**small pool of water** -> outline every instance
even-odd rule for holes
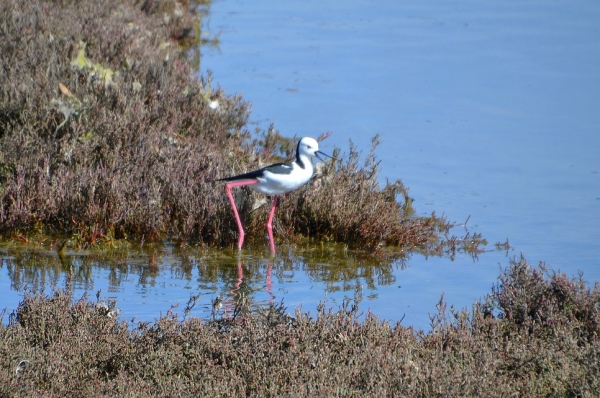
[[[448,259],[432,258],[423,266],[405,269],[405,261],[389,262],[350,250],[343,244],[330,244],[310,243],[292,246],[282,243],[278,249],[278,255],[272,258],[267,244],[263,247],[257,242],[247,246],[242,252],[232,249],[221,250],[213,249],[180,248],[169,245],[145,245],[142,249],[133,245],[126,248],[86,251],[68,250],[62,257],[49,245],[22,245],[3,242],[0,246],[0,285],[3,307],[11,310],[16,308],[24,293],[29,292],[51,294],[53,290],[64,288],[72,291],[75,299],[87,294],[88,298],[95,301],[98,291],[102,300],[116,300],[123,320],[152,321],[171,310],[182,318],[190,296],[200,296],[190,315],[206,318],[212,317],[212,302],[220,296],[224,303],[219,315],[231,313],[235,302],[243,296],[252,298],[256,306],[284,303],[292,316],[297,308],[315,315],[320,302],[334,310],[339,309],[344,301],[358,299],[363,315],[370,311],[392,322],[402,319],[404,324],[428,329],[428,315],[418,303],[422,300],[437,302],[444,288],[451,296],[456,292],[439,285],[439,278],[431,278],[432,274],[449,277],[453,272]],[[461,267],[466,283],[480,280],[483,268],[471,262]],[[417,285],[410,280],[420,280]]]

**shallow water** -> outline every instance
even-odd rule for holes
[[[311,1],[280,4],[264,1],[214,1],[207,29],[212,34],[220,33],[220,51],[204,50],[201,69],[214,71],[214,79],[230,93],[239,92],[253,103],[253,120],[264,129],[272,121],[283,134],[301,136],[333,131],[333,136],[321,144],[326,152],[336,146],[346,149],[348,138],[367,151],[373,134],[380,134],[384,144],[376,152],[381,161],[381,180],[401,178],[408,187],[419,213],[444,213],[451,220],[468,221],[469,228],[482,233],[491,243],[509,241],[514,248],[511,256],[523,254],[533,265],[541,260],[573,277],[581,270],[588,281],[600,281],[600,48],[600,3],[585,1],[486,1],[423,2]],[[489,291],[501,267],[509,263],[503,254],[487,253],[474,265],[470,258],[424,260],[413,256],[407,269],[395,274],[403,288],[396,291],[380,289],[372,305],[397,319],[382,302],[409,301],[420,309],[404,319],[420,326],[442,291],[450,302],[462,308]]]
[[[376,150],[381,163],[381,180],[401,178],[409,188],[419,214],[445,213],[451,221],[468,221],[469,231],[482,233],[491,243],[509,241],[514,248],[508,256],[522,254],[533,264],[542,260],[572,276],[581,270],[588,281],[600,280],[600,133],[600,3],[580,1],[486,2],[482,1],[428,2],[291,2],[241,1],[226,0],[214,2],[206,27],[209,34],[220,33],[220,51],[203,49],[201,71],[214,70],[214,81],[231,93],[241,92],[253,105],[253,122],[264,128],[273,120],[284,135],[314,135],[331,130],[334,135],[321,144],[324,152],[331,153],[335,145],[347,151],[349,138],[368,151],[371,137],[378,132],[384,143]],[[427,328],[428,317],[443,292],[448,302],[462,309],[487,293],[508,259],[506,252],[483,253],[478,260],[459,255],[455,259],[410,257],[404,269],[398,264],[378,264],[347,252],[342,245],[317,245],[295,248],[279,247],[280,255],[271,260],[266,242],[242,253],[154,246],[105,254],[70,252],[61,260],[53,249],[2,246],[0,276],[0,308],[15,309],[25,289],[73,286],[76,297],[102,289],[102,297],[117,299],[124,319],[152,320],[176,305],[174,311],[181,314],[191,294],[202,294],[191,315],[210,317],[212,299],[221,294],[228,300],[251,292],[260,303],[283,300],[291,312],[296,306],[313,312],[322,299],[335,308],[346,297],[353,297],[356,283],[363,285],[362,308],[403,324]]]
[[[208,317],[212,316],[212,301],[219,296],[223,298],[222,312],[231,312],[234,302],[243,296],[252,296],[256,305],[284,302],[292,314],[296,306],[314,313],[320,301],[334,309],[338,308],[345,299],[353,299],[358,291],[366,310],[374,302],[382,313],[396,314],[398,302],[386,303],[389,299],[402,297],[402,293],[390,295],[386,291],[395,292],[402,288],[395,274],[404,267],[403,261],[389,262],[374,258],[368,254],[350,251],[345,244],[302,243],[291,246],[284,243],[278,246],[278,256],[272,257],[266,241],[264,246],[257,242],[247,244],[241,253],[234,249],[218,250],[155,244],[142,246],[131,244],[120,248],[88,251],[69,250],[63,255],[59,255],[50,239],[46,244],[21,244],[4,242],[0,244],[1,267],[0,282],[4,306],[10,309],[16,308],[22,294],[28,291],[50,294],[54,289],[63,288],[72,290],[76,299],[87,293],[92,301],[99,290],[102,299],[116,299],[123,319],[151,321],[170,310],[181,316],[191,295],[201,295],[190,316]]]

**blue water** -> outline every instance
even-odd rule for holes
[[[492,243],[508,240],[514,248],[510,256],[523,254],[532,265],[541,261],[574,277],[581,270],[588,281],[600,281],[600,3],[591,1],[429,1],[379,2],[357,1],[299,2],[235,1],[214,1],[206,31],[220,35],[219,51],[204,50],[201,69],[213,71],[215,81],[230,93],[242,93],[253,105],[253,121],[264,129],[271,121],[284,135],[313,136],[329,130],[335,134],[321,145],[329,153],[334,145],[346,149],[348,138],[367,151],[373,134],[380,134],[384,144],[376,151],[381,163],[381,180],[401,178],[410,189],[416,209],[425,215],[434,211],[460,223],[469,217],[468,228],[481,233]],[[474,264],[469,257],[454,260],[412,258],[408,269],[396,273],[401,288],[382,287],[376,291],[378,298],[370,301],[373,309],[397,319],[399,310],[419,307],[405,317],[405,322],[422,326],[442,291],[448,301],[462,308],[488,292],[501,267],[509,263],[504,254],[487,253]]]
[[[324,299],[335,309],[347,295],[352,298],[356,281],[364,285],[362,307],[390,320],[403,319],[402,324],[425,328],[442,293],[449,304],[462,309],[487,294],[510,257],[522,254],[534,265],[541,261],[574,277],[581,269],[587,281],[600,281],[600,13],[600,3],[591,1],[439,1],[369,2],[365,1],[287,2],[215,0],[203,30],[209,36],[221,33],[219,50],[202,48],[201,73],[212,70],[214,81],[231,94],[240,93],[253,104],[252,124],[265,129],[271,122],[286,136],[314,136],[330,130],[334,134],[320,145],[323,151],[330,154],[335,146],[347,152],[349,139],[367,152],[372,136],[380,133],[383,143],[377,150],[381,170],[380,181],[400,179],[409,187],[418,214],[445,214],[450,221],[467,222],[469,231],[482,233],[491,243],[509,241],[513,251],[483,253],[478,260],[459,255],[454,259],[411,256],[406,268],[391,267],[391,275],[367,275],[372,270],[351,259],[344,263],[348,273],[335,281],[325,281],[318,272],[326,273],[328,264],[305,260],[301,253],[290,259],[243,255],[241,265],[233,252],[217,253],[200,251],[180,256],[173,248],[163,248],[154,271],[148,272],[149,258],[126,259],[119,268],[99,264],[78,270],[89,274],[75,284],[75,295],[102,290],[103,296],[117,299],[124,319],[152,320],[176,305],[180,314],[191,294],[203,294],[191,314],[210,317],[211,300],[221,293],[230,298],[243,292],[254,295],[259,302],[284,300],[291,313],[297,306],[314,313],[317,303]],[[24,289],[8,271],[10,256],[5,253],[0,274],[1,307],[16,308]],[[49,270],[37,279],[65,286],[64,272]],[[465,231],[459,226],[454,232],[460,236]]]

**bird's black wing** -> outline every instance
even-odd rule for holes
[[[269,171],[278,174],[290,174],[293,168],[289,163],[275,163],[263,168],[246,173],[234,176],[218,179],[214,181],[234,181],[256,179],[262,177],[265,171]]]
[[[279,174],[288,175],[292,173],[293,167],[290,163],[276,163],[268,166],[260,170],[263,171],[269,171],[275,174]]]

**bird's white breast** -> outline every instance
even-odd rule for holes
[[[297,189],[309,181],[313,173],[313,166],[310,159],[306,159],[304,162],[305,167],[303,169],[295,163],[292,164],[292,171],[288,174],[282,174],[270,172],[269,170],[265,170],[262,177],[258,177],[259,184],[250,185],[251,188],[258,192],[268,195],[279,195]]]

